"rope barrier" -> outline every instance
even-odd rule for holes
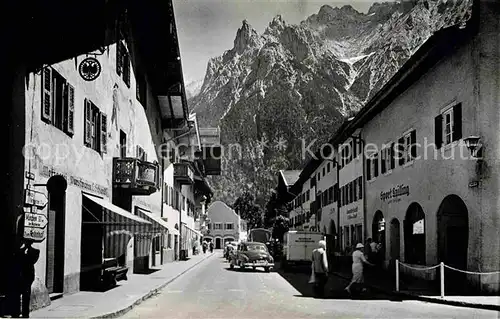
[[[462,270],[449,266],[445,264],[444,267],[460,272],[467,273],[465,274],[480,275],[487,275],[500,274],[500,271],[488,272],[475,272]]]
[[[400,262],[399,263],[399,264],[404,266],[410,269],[417,270],[422,270],[422,271],[426,270],[430,270],[435,269],[441,266],[439,265],[437,265],[429,267],[422,267],[416,268],[418,267],[412,267],[404,263]]]

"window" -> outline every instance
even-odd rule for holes
[[[406,134],[398,140],[398,144],[399,150],[398,154],[399,158],[399,165],[401,166],[412,161],[417,157],[416,140],[416,130],[412,130]]]
[[[312,188],[316,186],[316,178],[314,177],[312,177],[310,181],[310,188]]]
[[[367,160],[367,180],[371,180],[377,177],[378,175],[378,154],[374,154],[369,158]]]
[[[124,81],[127,86],[130,87],[130,59],[129,54],[125,46],[122,41],[118,41],[117,45],[116,66],[117,73]]]
[[[142,160],[142,161],[146,161],[147,159],[147,155],[144,150],[141,146],[137,145],[136,148],[136,158]]]
[[[447,145],[462,138],[462,106],[460,102],[452,107],[449,108],[435,118],[435,142],[438,149],[443,145]]]
[[[334,188],[332,185],[329,189],[329,204],[333,203],[334,201]]]
[[[308,190],[306,194],[306,200],[309,201],[310,199],[310,190]]]
[[[327,173],[330,173],[330,163],[327,163]]]
[[[340,199],[338,199],[339,195],[339,191],[338,184],[337,182],[334,186],[334,202],[336,202]]]
[[[160,253],[160,236],[158,236],[153,238],[153,248],[155,253]]]
[[[358,187],[359,193],[358,198],[361,200],[363,197],[363,179],[362,177],[358,177],[357,181],[358,183]]]
[[[120,157],[123,158],[127,157],[126,148],[126,133],[121,130],[120,131]]]
[[[225,229],[228,230],[233,230],[234,228],[234,224],[232,223],[226,223],[225,225]]]
[[[323,167],[322,170],[322,175],[325,176],[325,167]]]
[[[220,223],[214,223],[214,230],[222,230],[222,223],[218,222]]]
[[[84,103],[84,133],[84,143],[85,145],[102,154],[107,152],[107,116],[103,113],[89,100],[85,98]]]
[[[60,74],[50,67],[45,67],[42,72],[42,113],[42,120],[47,123],[52,125],[63,131],[69,136],[73,136],[74,132],[74,110],[75,96],[74,87],[68,83]]]
[[[172,245],[172,234],[168,234],[167,237],[167,248],[173,248]]]
[[[357,180],[354,181],[350,183],[353,185],[353,200],[354,202],[358,200],[358,185]]]
[[[320,181],[321,177],[321,175],[318,171],[317,176],[317,181]]]
[[[212,229],[212,225],[213,224],[209,223],[207,225],[208,230],[211,230]]]
[[[393,145],[394,143],[391,144],[386,146],[385,145],[381,152],[381,172],[382,174],[386,173],[390,171],[394,168],[394,158]]]

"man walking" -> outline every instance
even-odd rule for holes
[[[21,278],[21,284],[22,308],[22,318],[28,318],[30,310],[31,288],[33,282],[35,278],[35,270],[34,265],[39,260],[40,250],[33,248],[31,240],[25,239],[24,242],[24,247],[21,247],[20,252]]]
[[[312,270],[314,273],[315,280],[314,285],[314,292],[316,297],[324,297],[324,289],[328,279],[328,264],[326,252],[326,241],[322,240],[318,242],[318,248],[313,251],[312,256]]]

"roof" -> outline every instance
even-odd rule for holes
[[[284,181],[286,186],[292,186],[298,179],[300,175],[301,171],[302,170],[280,170],[280,173]]]

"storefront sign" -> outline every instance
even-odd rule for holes
[[[70,176],[61,172],[59,172],[50,167],[46,166],[42,166],[40,170],[40,175],[49,178],[55,175],[60,175],[64,177],[68,183],[85,190],[99,194],[104,196],[108,196],[108,188],[97,184],[79,177],[74,176]]]
[[[357,217],[358,209],[357,205],[356,207],[351,209],[347,210],[347,218],[349,219],[353,219]]]
[[[45,240],[45,228],[25,227],[24,228],[24,232],[23,237],[26,239],[30,239],[36,242],[41,242]]]
[[[410,194],[409,187],[410,186],[406,185],[401,184],[387,191],[382,191],[380,194],[380,198],[382,201],[386,201],[389,203],[397,201],[399,201],[401,196],[407,196]]]

